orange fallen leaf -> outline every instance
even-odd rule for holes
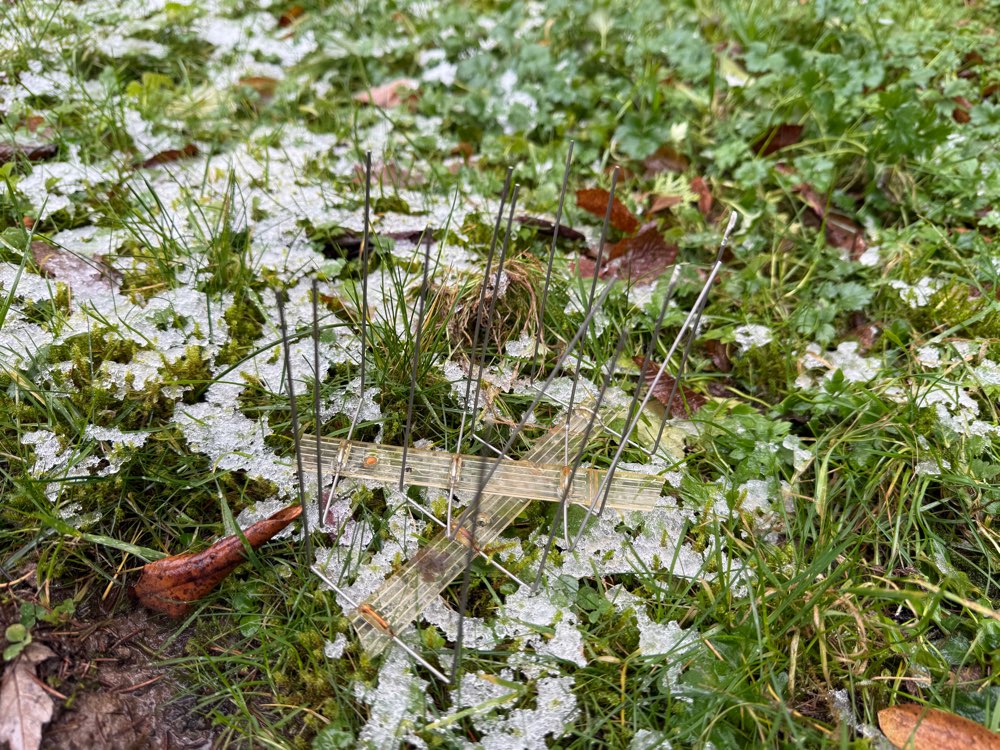
[[[354,94],[354,100],[363,104],[370,104],[383,108],[391,108],[404,103],[411,104],[415,103],[418,97],[418,83],[415,79],[407,78],[399,78],[387,82],[379,86]]]
[[[970,112],[973,106],[967,98],[959,96],[955,96],[953,100],[957,106],[953,109],[952,116],[953,120],[960,124],[968,124],[971,120],[971,116]]]
[[[576,190],[577,205],[586,211],[603,219],[607,210],[607,206],[610,195],[609,191],[599,188]],[[610,221],[611,226],[627,234],[632,234],[639,228],[640,224],[638,220],[632,213],[616,196],[613,200]]]
[[[668,414],[674,418],[681,419],[687,418],[706,404],[707,399],[693,390],[682,385],[678,388],[671,403],[667,403],[675,384],[675,379],[664,370],[651,394],[666,408]],[[638,355],[632,359],[641,369],[646,361],[643,373],[646,383],[652,385],[659,369],[659,364]]]
[[[58,149],[55,143],[48,143],[36,145],[18,144],[0,144],[0,164],[14,161],[20,158],[32,162],[43,161],[53,158],[57,153]]]
[[[140,168],[148,168],[176,161],[185,158],[192,158],[199,155],[200,151],[196,144],[188,144],[180,149],[168,149],[157,153],[147,159],[140,164]]]
[[[274,95],[278,82],[275,78],[267,76],[248,76],[239,79],[239,85],[252,89],[264,99],[269,99]]]
[[[682,197],[677,195],[668,195],[654,194],[652,203],[646,213],[647,217],[663,212],[672,207],[681,204],[683,201]]]
[[[303,7],[299,5],[292,5],[279,17],[278,24],[278,28],[286,28],[290,26],[306,12]]]
[[[902,704],[884,709],[878,713],[879,726],[888,739],[897,747],[909,750],[938,750],[956,748],[967,750],[1000,750],[1000,736],[977,723],[947,711],[910,704]]]
[[[713,206],[714,201],[712,195],[704,178],[699,175],[691,179],[690,184],[691,190],[698,195],[698,210],[704,216],[708,216]]]
[[[800,125],[787,124],[783,123],[773,128],[766,133],[753,144],[752,150],[760,156],[767,156],[775,152],[795,144],[800,140],[804,127]]]
[[[175,617],[181,617],[190,612],[195,602],[208,594],[247,558],[243,541],[237,534],[220,540],[204,551],[197,553],[183,553],[152,562],[144,566],[140,577],[133,589],[141,604],[150,609]],[[271,516],[252,525],[242,532],[251,548],[257,549],[299,516],[303,510],[299,504],[281,510]]]

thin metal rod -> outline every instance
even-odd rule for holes
[[[699,309],[691,327],[688,332],[688,337],[683,352],[681,361],[674,376],[674,381],[667,399],[663,417],[653,446],[650,452],[656,454],[667,423],[670,419],[674,400],[678,393],[680,383],[687,364],[693,343],[696,337],[705,305],[703,304]],[[680,400],[684,401],[682,393]],[[707,296],[705,302],[707,303]]]
[[[477,387],[470,419],[469,432],[474,434],[481,390],[478,386],[482,381],[485,370],[486,351],[493,325],[498,299],[500,295],[500,285],[502,281],[504,265],[511,235],[513,217],[515,212],[520,185],[515,184],[509,210],[508,218],[504,240],[498,261],[483,334],[479,355],[478,372],[476,377]]]
[[[593,277],[587,303],[587,311],[592,307],[598,280],[614,202],[614,196],[620,172],[620,167],[616,167],[613,171],[605,217],[598,247]],[[573,376],[568,408],[565,440],[564,463],[568,463],[569,457],[569,420],[571,416],[582,363],[582,348],[578,351],[576,372]]]
[[[540,345],[544,335],[544,313],[547,302],[557,242],[570,172],[575,141],[570,139],[562,180],[551,245],[547,263],[546,273],[538,319],[538,326],[532,356],[532,364],[537,358]],[[536,369],[533,365],[531,377],[532,381],[541,366]]]
[[[597,415],[614,374],[618,359],[621,355],[628,337],[629,330],[627,326],[623,326],[619,336],[615,351],[595,404],[593,408],[593,416],[588,422],[583,434],[580,448],[568,473],[564,475],[564,484],[556,515],[553,519],[534,581],[531,588],[532,593],[536,592],[541,582],[548,556],[554,544],[557,527],[556,519],[561,513],[567,546],[569,545],[568,532],[568,496],[577,472],[582,462],[591,432],[597,419]]]
[[[474,364],[480,337],[481,323],[481,313],[485,297],[485,290],[490,274],[506,201],[509,191],[513,173],[513,167],[508,167],[488,253],[486,267],[480,289],[477,307],[473,338],[469,361],[469,370],[466,381],[462,409],[460,427],[455,449],[456,454],[461,454],[473,376]],[[449,489],[446,514],[446,521],[450,529],[452,520],[454,497],[453,491]],[[479,387],[477,381],[477,393]]]
[[[406,420],[402,448],[402,462],[398,488],[400,492],[404,491],[407,455],[412,429],[413,411],[420,354],[421,341],[425,310],[430,263],[430,250],[431,242],[427,242],[425,246],[424,263],[421,286],[418,303],[418,314],[411,373]],[[426,227],[425,234],[430,235],[430,227]]]
[[[636,427],[640,414],[646,406],[662,376],[669,361],[680,342],[681,338],[691,325],[696,315],[698,308],[704,304],[708,294],[722,266],[722,258],[729,239],[741,215],[734,211],[731,215],[711,271],[694,305],[683,323],[677,336],[649,386],[637,412],[623,430],[623,435],[627,438]],[[601,502],[597,514],[602,513],[607,501],[611,482],[628,440],[623,439],[620,444],[598,491],[597,495],[601,495]],[[578,534],[571,548],[575,549],[585,530],[586,524],[593,514],[594,508],[593,504],[588,509]]]
[[[471,578],[471,566],[475,550],[477,546],[476,537],[483,491],[488,480],[484,465],[480,470],[479,485],[471,505],[471,522],[469,531],[471,538],[467,547],[465,565],[460,590],[456,636],[451,673],[451,683],[456,685],[458,677],[464,639],[464,625],[470,592]],[[491,424],[487,422],[486,429],[488,438],[491,430]]]
[[[394,633],[387,633],[393,642],[418,663],[426,669],[439,680],[446,684],[450,682],[449,678],[432,665]],[[320,579],[324,581],[335,593],[346,601],[355,610],[361,606],[342,589],[325,575],[317,566],[313,566],[313,570]]]
[[[289,398],[290,414],[294,448],[296,455],[296,474],[298,486],[299,501],[302,508],[301,514],[307,559],[311,559],[311,546],[305,499],[302,457],[300,447],[300,435],[296,401],[294,391],[291,361],[283,297],[279,290],[276,294],[277,305],[284,358],[284,368],[286,376]]]
[[[362,246],[360,251],[362,295],[360,314],[360,354],[358,403],[349,425],[346,439],[351,440],[364,403],[367,335],[368,293],[368,266],[370,231],[371,156],[370,149],[365,155],[365,179],[364,222]],[[340,478],[341,467],[339,461],[335,468],[330,492],[320,518],[321,526],[325,524],[330,502]],[[338,527],[335,539],[339,541],[341,531]]]

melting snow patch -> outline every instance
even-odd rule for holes
[[[943,285],[943,281],[924,276],[915,285],[911,285],[901,280],[891,280],[888,285],[899,292],[900,298],[912,308],[918,308],[926,306],[934,295]]]
[[[478,746],[487,750],[545,750],[549,745],[546,738],[550,736],[554,739],[560,738],[577,713],[577,702],[572,690],[574,679],[570,677],[543,677],[537,681],[536,709],[525,708],[513,710],[506,717],[478,721],[477,726],[483,733]]]
[[[387,750],[407,745],[417,748],[425,748],[427,744],[412,732],[426,715],[425,697],[428,683],[414,675],[407,655],[397,646],[393,646],[379,674],[379,687],[367,688],[356,682],[356,691],[359,699],[370,707],[370,717],[358,737],[359,746]]]
[[[878,375],[880,368],[877,363],[858,354],[859,342],[841,342],[836,350],[824,352],[818,344],[812,343],[807,346],[806,351],[802,358],[802,365],[806,370],[824,368],[828,371],[823,376],[824,380],[832,378],[835,372],[840,370],[847,382],[856,383],[865,383],[870,381]],[[799,386],[802,375],[795,383]],[[811,380],[802,382],[812,384]]]
[[[326,640],[324,647],[324,654],[326,658],[333,660],[341,658],[345,650],[347,643],[347,637],[342,633],[338,633],[333,641]]]
[[[943,471],[952,468],[949,461],[942,459],[940,461],[930,459],[918,462],[914,469],[914,473],[919,476],[939,476]]]
[[[733,334],[735,343],[738,345],[740,353],[744,353],[750,349],[766,345],[774,339],[771,330],[767,326],[752,324],[747,324],[734,329]]]
[[[995,386],[1000,385],[1000,365],[988,359],[984,359],[974,370],[975,377],[983,386]]]

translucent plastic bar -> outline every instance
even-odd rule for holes
[[[487,475],[496,458],[451,454],[445,452],[410,448],[407,453],[405,484],[471,493],[478,491],[480,477]],[[526,460],[506,460],[501,460],[484,490],[526,500],[560,502],[571,473],[569,466]],[[323,460],[324,470],[333,473],[339,460],[341,477],[397,483],[403,465],[402,448],[354,441],[324,440]],[[659,500],[663,479],[650,475],[617,471],[612,481],[606,505],[625,511],[649,511]],[[593,502],[606,473],[598,469],[580,467],[569,484],[568,502],[588,507]],[[314,436],[305,435],[300,443],[304,468],[315,470],[317,459]]]
[[[473,520],[471,508],[461,514],[453,526],[453,539],[443,530],[358,607],[348,613],[348,618],[359,634],[362,645],[372,656],[380,653],[392,642],[389,634],[398,634],[414,620],[465,568],[473,538],[476,548],[488,553],[488,547],[526,508],[529,502],[525,498],[485,491],[481,497],[478,517]],[[565,447],[566,425],[553,429],[534,445],[524,459],[528,464],[552,465],[552,460],[562,455]],[[593,412],[579,408],[570,423],[570,452],[580,447],[581,435]],[[476,527],[473,535],[471,525],[474,521]],[[492,480],[488,486],[492,488],[496,485]]]

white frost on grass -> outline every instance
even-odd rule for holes
[[[980,408],[979,403],[964,389],[956,385],[948,385],[944,383],[935,383],[915,396],[917,407],[932,407],[939,422],[945,429],[959,435],[981,437],[1000,434],[1000,426],[978,419]]]
[[[476,728],[483,733],[475,747],[480,747],[486,750],[544,750],[551,745],[547,738],[558,739],[572,722],[577,712],[577,699],[573,692],[573,677],[542,677],[536,682],[537,692],[534,708],[518,708],[501,717],[476,720]],[[465,747],[474,747],[470,743]]]
[[[923,276],[916,284],[911,285],[901,280],[893,280],[889,282],[889,286],[898,291],[901,299],[914,309],[926,306],[934,295],[944,284],[941,280]]]
[[[769,343],[773,340],[773,333],[767,326],[755,324],[747,324],[737,327],[733,332],[734,340],[739,349],[739,353],[743,353],[753,348],[763,346]]]
[[[333,641],[326,640],[324,646],[324,653],[325,657],[331,660],[335,660],[341,658],[345,651],[347,643],[347,639],[344,633],[338,633]]]
[[[938,367],[941,363],[941,353],[939,349],[932,345],[927,345],[918,348],[916,352],[916,360],[923,366],[931,368]]]
[[[459,615],[447,605],[444,599],[438,595],[422,612],[422,616],[425,621],[440,628],[445,638],[454,643],[457,639]],[[466,616],[463,625],[463,642],[465,646],[480,650],[488,650],[496,646],[498,641],[492,629],[483,618],[472,617]]]
[[[943,471],[951,469],[951,463],[944,459],[926,459],[918,462],[914,469],[914,474],[920,476],[939,476]]]
[[[808,345],[801,361],[804,370],[825,369],[823,380],[829,380],[838,370],[843,373],[844,379],[851,383],[866,383],[877,377],[880,371],[880,364],[858,353],[859,342],[841,342],[835,350],[824,351],[818,344],[812,343]],[[812,378],[805,379],[800,378],[795,382],[801,387],[812,387]]]
[[[397,646],[393,645],[379,673],[378,687],[366,687],[360,683],[355,683],[356,697],[369,707],[369,717],[358,737],[358,746],[375,750],[392,750],[404,746],[425,749],[426,743],[413,733],[427,714],[426,698],[428,683],[415,675],[410,664],[410,657]]]
[[[984,386],[1000,386],[1000,365],[989,359],[984,359],[973,371],[976,379]]]

